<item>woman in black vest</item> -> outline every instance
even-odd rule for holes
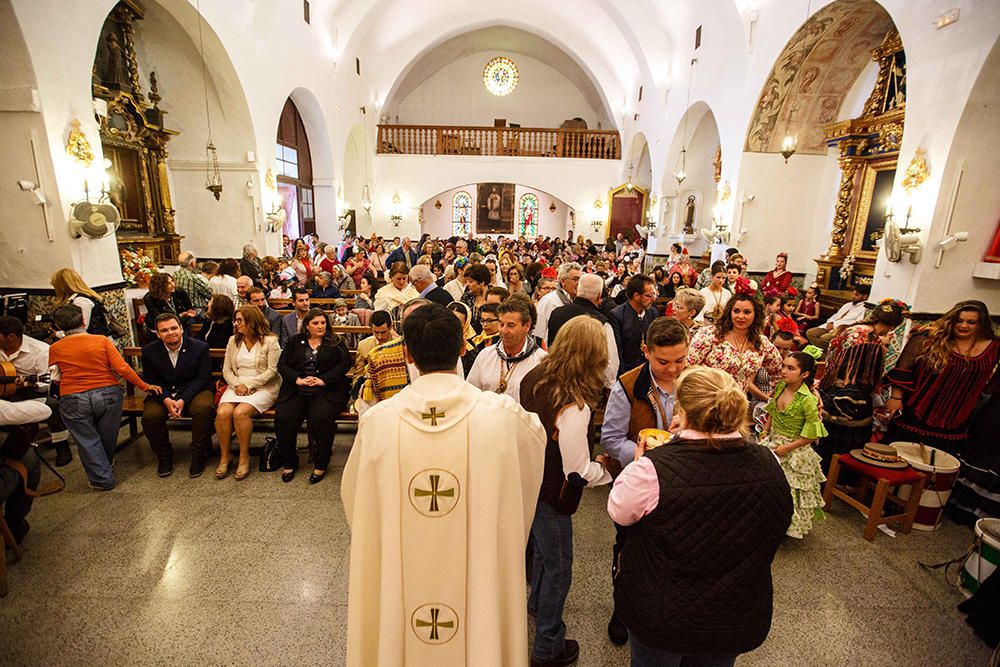
[[[531,660],[532,665],[566,665],[578,659],[579,644],[565,637],[566,628],[562,618],[563,607],[570,588],[572,564],[572,515],[577,509],[584,487],[610,483],[611,476],[600,463],[591,460],[592,447],[589,438],[590,415],[602,398],[608,355],[607,341],[603,324],[592,317],[575,317],[561,327],[547,356],[521,381],[520,398],[524,409],[537,414],[546,430],[547,440],[543,477],[531,533],[534,544],[531,589],[528,605],[529,613],[534,614],[536,631]]]
[[[350,386],[346,376],[352,362],[344,340],[331,331],[327,315],[322,309],[312,308],[305,316],[301,333],[288,341],[277,363],[282,382],[275,408],[275,431],[283,465],[282,481],[287,483],[293,479],[298,463],[296,448],[296,437],[303,420],[307,420],[307,429],[314,445],[313,458],[314,468],[308,483],[314,484],[322,480],[331,457],[333,439],[336,433],[336,419],[347,404]]]
[[[777,459],[768,449],[745,442],[747,403],[745,392],[728,373],[715,369],[694,366],[682,374],[677,385],[675,414],[681,422],[669,444],[647,452],[643,438],[636,449],[636,458],[617,479],[609,497],[608,512],[617,524],[630,526],[615,582],[615,609],[629,631],[633,666],[680,664],[689,656],[698,656],[697,664],[704,667],[731,666],[738,655],[761,646],[770,631],[773,597],[771,562],[790,522],[793,509],[790,490]]]

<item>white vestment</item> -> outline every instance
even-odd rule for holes
[[[398,394],[369,408],[360,418],[357,436],[342,477],[342,499],[352,532],[348,622],[347,664],[392,666],[521,665],[528,663],[524,552],[534,514],[544,466],[546,434],[536,415],[526,412],[508,396],[482,392],[452,373],[436,373],[420,376]]]

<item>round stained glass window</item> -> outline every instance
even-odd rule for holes
[[[514,90],[518,81],[518,70],[516,64],[508,57],[495,57],[488,62],[484,68],[483,77],[485,86],[490,93],[497,96],[506,96]]]

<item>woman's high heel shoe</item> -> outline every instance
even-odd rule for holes
[[[230,466],[229,461],[221,462],[221,460],[215,471],[215,475],[217,479],[221,480],[228,476],[230,470]]]
[[[288,483],[292,481],[295,475],[296,470],[292,469],[293,470],[284,471],[282,472],[281,479],[283,483]]]
[[[249,475],[250,471],[250,464],[249,459],[248,461],[239,463],[234,477],[237,481],[241,481]]]

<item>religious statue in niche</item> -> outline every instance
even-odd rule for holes
[[[103,79],[103,83],[110,88],[118,87],[122,84],[124,79],[123,74],[124,69],[123,54],[122,48],[116,31],[113,30],[108,32],[106,40],[107,46],[107,59]]]
[[[695,215],[696,197],[690,194],[687,198],[686,203],[685,220],[683,230],[683,234],[694,234],[694,223]]]
[[[476,224],[476,233],[503,234],[514,234],[515,205],[514,199],[515,191],[515,186],[511,183],[480,183],[477,187],[478,210]]]

